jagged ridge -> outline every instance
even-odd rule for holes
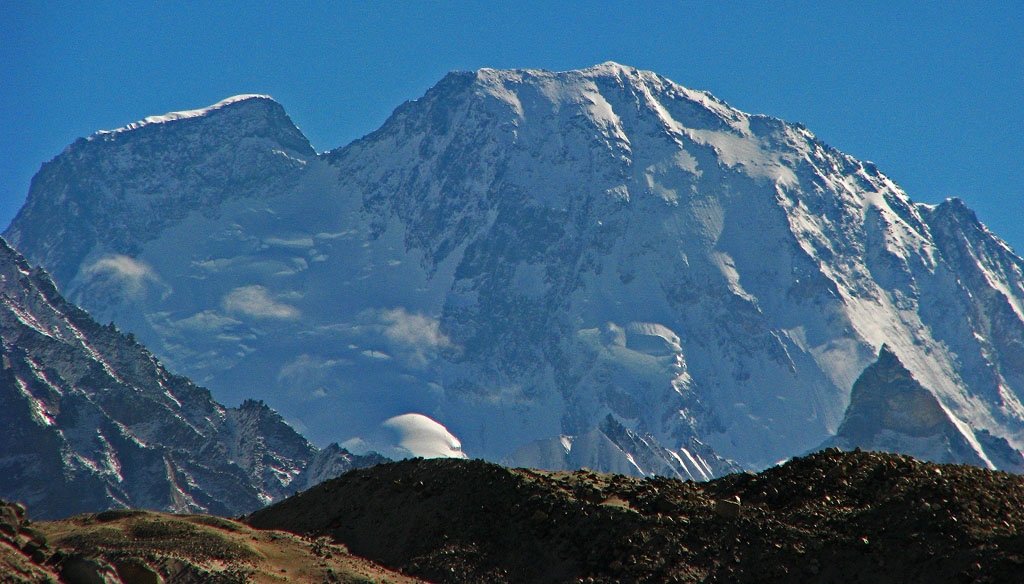
[[[213,400],[207,390],[169,372],[146,349],[111,325],[101,326],[86,313],[63,299],[44,270],[32,269],[21,256],[0,239],[0,404],[0,495],[29,504],[37,518],[51,518],[115,507],[138,507],[179,512],[207,512],[234,516],[291,493],[290,483],[320,452],[262,403],[248,401],[239,408],[225,408]],[[335,449],[332,464],[358,466],[360,460]]]

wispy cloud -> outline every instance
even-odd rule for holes
[[[272,298],[267,289],[259,285],[251,285],[233,289],[222,300],[222,306],[226,312],[260,318],[288,320],[298,318],[302,313],[295,307]]]
[[[281,386],[290,388],[292,394],[305,400],[322,398],[328,396],[328,387],[336,387],[338,379],[337,367],[344,365],[347,361],[336,359],[330,359],[315,355],[307,354],[302,354],[283,365],[278,372],[277,380]],[[299,388],[304,388],[307,393],[301,394],[297,393]]]
[[[128,256],[119,254],[101,258],[83,271],[90,277],[104,277],[116,284],[124,296],[131,299],[138,299],[146,293],[147,283],[161,284],[160,279],[152,268],[144,262]]]
[[[377,313],[377,320],[383,327],[382,334],[393,351],[401,353],[414,365],[423,366],[435,357],[438,351],[455,346],[441,330],[439,320],[423,314],[407,312],[403,307],[398,308],[382,310]]]
[[[238,320],[223,315],[211,310],[207,310],[195,314],[189,317],[179,320],[174,323],[175,327],[189,331],[209,334],[222,332],[236,327],[241,324]]]

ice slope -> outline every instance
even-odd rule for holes
[[[584,434],[576,436],[564,436],[531,442],[522,446],[501,461],[505,466],[550,470],[601,469],[606,472],[644,477],[649,476],[672,477],[687,480],[705,481],[727,474],[744,470],[738,464],[718,457],[705,445],[692,438],[689,444],[673,449],[666,448],[651,436],[641,436],[624,427],[610,414],[598,426]]]
[[[264,398],[319,444],[368,435],[385,419],[409,411],[423,412],[459,436],[467,454],[499,460],[531,441],[586,435],[608,418],[678,455],[695,438],[713,454],[758,469],[818,445],[839,428],[854,382],[885,343],[921,384],[933,393],[980,457],[979,431],[1024,447],[1024,411],[1019,398],[1024,380],[1024,263],[955,199],[934,207],[918,205],[878,169],[824,145],[805,127],[738,111],[707,93],[686,89],[654,73],[607,62],[582,71],[490,70],[451,73],[421,98],[399,106],[381,129],[343,148],[316,155],[276,104],[264,98],[241,99],[201,114],[80,140],[39,171],[24,209],[5,233],[30,259],[53,268],[62,290],[99,316],[139,335],[165,361],[211,387],[221,399]],[[73,204],[93,215],[41,219]]]

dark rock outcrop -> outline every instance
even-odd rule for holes
[[[854,384],[849,407],[836,435],[825,442],[821,448],[834,447],[849,450],[856,448],[906,454],[922,460],[944,463],[958,462],[1024,473],[1024,458],[1003,439],[999,439],[984,431],[977,431],[962,423],[958,425],[931,391],[917,380],[888,346],[883,345],[876,361],[866,369]]]

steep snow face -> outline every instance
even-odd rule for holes
[[[346,147],[316,157],[309,154],[293,125],[254,145],[237,170],[261,177],[258,188],[228,188],[148,230],[128,226],[135,248],[121,247],[102,233],[86,256],[68,243],[95,228],[73,216],[57,227],[24,210],[8,230],[32,261],[61,263],[58,281],[73,299],[145,339],[163,359],[232,400],[254,395],[268,400],[320,443],[370,435],[382,421],[407,411],[423,412],[450,429],[473,454],[499,460],[528,442],[592,433],[608,417],[655,447],[678,453],[696,438],[715,454],[757,469],[813,447],[838,430],[854,382],[885,342],[954,420],[1024,447],[1021,260],[953,202],[931,208],[915,205],[886,175],[819,142],[804,127],[737,111],[706,93],[686,89],[654,73],[608,63],[578,72],[484,70],[450,74],[421,98],[401,105],[381,129]],[[256,98],[179,120],[117,133],[119,142],[81,141],[39,173],[26,210],[113,192],[137,200],[120,182],[175,185],[183,166],[152,167],[128,157],[135,134],[158,127],[171,152],[181,140],[194,145],[190,161],[203,169],[228,146],[190,139],[219,112],[233,111]],[[128,160],[120,174],[96,174],[107,160]],[[122,225],[124,204],[104,212],[102,221]],[[63,186],[84,174],[90,186],[72,192]],[[176,197],[194,197],[186,184]]]

